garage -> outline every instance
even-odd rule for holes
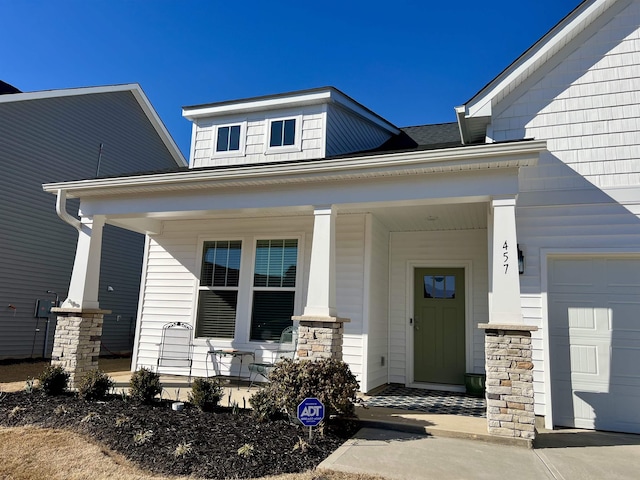
[[[548,272],[548,322],[549,328],[552,410],[554,426],[561,426],[635,433],[640,433],[640,258],[625,256],[550,257]]]

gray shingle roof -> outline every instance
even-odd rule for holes
[[[446,123],[404,127],[400,129],[401,133],[393,137],[373,151],[380,152],[419,149],[433,149],[460,146],[462,146],[457,122]]]

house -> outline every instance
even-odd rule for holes
[[[66,298],[75,252],[75,232],[56,217],[54,198],[42,191],[42,183],[70,179],[123,174],[141,170],[175,168],[186,163],[138,84],[22,93],[4,82],[0,82],[0,161],[0,257],[0,359],[9,358],[50,357],[56,316],[48,319],[48,310],[57,298]],[[113,312],[104,316],[102,354],[130,352],[133,345],[144,240],[141,235],[109,226],[105,231],[103,247],[104,267],[100,277],[100,304]],[[36,312],[37,300],[41,308]]]
[[[69,295],[60,313],[81,316],[100,307],[91,281],[99,273],[100,227],[104,222],[147,235],[133,367],[155,365],[163,325],[176,320],[194,326],[194,374],[205,375],[212,348],[233,348],[243,351],[268,350],[284,325],[300,322],[299,357],[340,356],[350,365],[365,392],[387,383],[461,392],[465,373],[486,373],[490,433],[530,440],[535,436],[534,414],[548,427],[568,426],[640,433],[640,372],[640,220],[640,0],[586,0],[466,103],[456,108],[457,123],[400,129],[333,87],[183,108],[183,115],[194,123],[189,170],[47,184],[43,189],[62,198],[80,198],[82,223]]]

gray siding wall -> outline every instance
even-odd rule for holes
[[[329,105],[327,113],[326,155],[331,156],[369,150],[377,147],[383,144],[391,135],[386,131],[350,112],[345,109],[335,105]]]
[[[34,308],[36,299],[56,299],[47,290],[58,292],[62,301],[66,298],[77,240],[77,231],[58,218],[55,212],[55,197],[42,191],[42,183],[95,177],[99,144],[103,143],[104,147],[100,173],[104,175],[176,167],[174,161],[130,92],[100,94],[5,103],[0,104],[0,239],[0,358],[42,357],[44,343],[45,320],[35,321]],[[120,315],[127,321],[119,323],[107,318],[105,324],[105,345],[118,351],[131,350],[128,330],[123,324],[136,317],[143,238],[108,226],[105,230],[103,274],[101,278],[101,299],[105,308],[114,307],[114,315]],[[107,300],[105,282],[114,286],[114,292]],[[70,201],[67,208],[70,213],[77,212],[78,204]]]

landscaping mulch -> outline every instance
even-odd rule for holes
[[[202,412],[187,402],[184,411],[172,411],[170,401],[158,401],[151,405],[137,403],[114,395],[103,401],[85,401],[72,394],[48,397],[40,391],[4,393],[0,399],[0,426],[10,427],[32,425],[48,428],[66,428],[93,438],[105,446],[122,454],[143,468],[155,473],[167,475],[190,475],[210,479],[251,478],[286,473],[304,472],[315,467],[359,429],[358,421],[339,419],[329,421],[323,428],[314,429],[313,441],[308,441],[308,428],[294,425],[285,420],[257,423],[246,410],[235,411],[221,408],[213,412]]]

